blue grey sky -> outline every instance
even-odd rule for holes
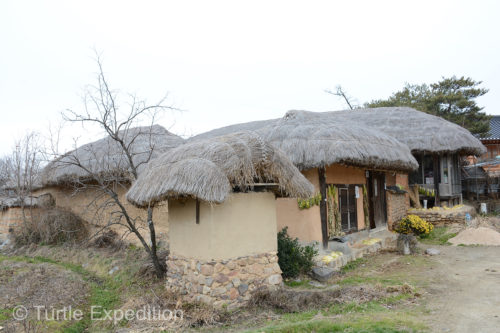
[[[491,92],[478,100],[488,114],[500,114],[500,5],[497,1],[180,1],[44,1],[2,0],[0,4],[0,155],[9,153],[15,140],[30,130],[46,132],[47,127],[60,121],[60,112],[68,108],[82,110],[82,89],[95,81],[94,48],[101,52],[105,73],[113,88],[143,96],[153,102],[168,92],[168,103],[185,111],[166,114],[159,122],[176,133],[187,136],[229,124],[282,116],[288,109],[304,109],[316,111],[345,109],[344,101],[323,92],[340,84],[360,103],[388,96],[408,83],[432,83],[444,76],[468,76],[481,81]],[[62,142],[63,149],[69,149],[75,136],[83,143],[103,135],[97,128],[66,127]]]

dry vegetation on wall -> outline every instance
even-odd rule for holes
[[[85,221],[78,216],[69,211],[59,208],[39,208],[41,211],[24,220],[19,227],[15,228],[13,232],[14,241],[17,245],[36,244],[47,244],[49,245],[67,243],[77,243],[85,241],[88,235],[88,229]]]

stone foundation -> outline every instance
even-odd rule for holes
[[[410,209],[407,214],[412,214],[416,215],[429,222],[436,226],[443,226],[456,223],[462,224],[466,224],[466,215],[468,212],[472,219],[476,215],[476,211],[474,207],[465,205],[459,208],[448,208],[450,209],[443,208],[421,209]]]
[[[205,261],[173,255],[167,259],[167,290],[182,294],[185,301],[199,301],[219,307],[225,304],[233,307],[245,304],[250,298],[253,291],[262,287],[273,289],[282,284],[281,270],[278,264],[278,258],[275,252],[224,260],[217,260]]]

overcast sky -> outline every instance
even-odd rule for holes
[[[500,6],[498,1],[215,1],[43,1],[1,0],[0,5],[0,155],[10,152],[15,140],[30,130],[43,131],[60,120],[60,112],[66,109],[82,110],[81,94],[84,86],[95,82],[94,48],[101,52],[106,76],[114,89],[134,93],[153,102],[168,92],[168,103],[186,111],[166,115],[160,122],[177,134],[190,135],[234,123],[282,116],[290,108],[317,111],[345,109],[344,101],[323,92],[340,84],[360,103],[388,96],[408,83],[432,83],[444,76],[468,76],[481,81],[491,92],[477,101],[490,114],[500,114]],[[79,136],[82,143],[102,135],[94,129],[77,127],[65,132],[63,145],[70,148],[73,136]]]

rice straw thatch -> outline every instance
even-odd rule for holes
[[[191,139],[192,143],[201,138],[250,127],[256,128],[256,132],[272,145],[282,150],[291,161],[301,170],[325,166],[337,163],[350,165],[391,170],[412,170],[417,168],[418,164],[407,147],[394,138],[376,130],[371,129],[365,126],[361,126],[354,122],[330,117],[320,117],[320,113],[301,111],[290,111],[282,118],[230,126],[202,134]]]
[[[197,198],[208,202],[221,203],[225,201],[233,189],[245,190],[250,189],[257,183],[275,183],[282,194],[297,197],[308,197],[313,194],[314,188],[280,150],[274,148],[254,132],[246,131],[187,143],[167,152],[150,162],[127,193],[127,199],[136,205],[141,206],[151,205],[164,199],[188,196]]]
[[[131,174],[130,164],[124,151],[117,141],[108,136],[95,142],[83,145],[50,162],[44,169],[42,173],[42,185],[56,185],[64,183],[81,182],[96,176],[127,177]],[[138,174],[143,170],[146,163],[162,153],[183,144],[185,140],[180,137],[169,132],[160,125],[136,127],[120,131],[119,135],[131,152],[133,164],[138,168]]]
[[[190,139],[192,141],[230,133],[244,129],[252,129],[273,145],[282,149],[300,169],[305,169],[332,163],[354,164],[363,166],[407,170],[414,169],[416,161],[408,156],[408,149],[413,153],[452,153],[480,155],[486,151],[482,143],[467,130],[440,117],[435,116],[407,107],[383,107],[341,111],[317,112],[291,110],[283,118],[257,121],[228,126],[203,133]],[[409,148],[404,148],[402,144]]]
[[[318,116],[354,123],[374,129],[392,136],[401,142],[407,145],[413,153],[421,152],[430,153],[455,153],[479,156],[486,152],[486,149],[479,140],[463,127],[436,116],[415,110],[409,107],[383,107],[379,108],[371,108],[330,112],[317,113]]]
[[[21,206],[28,207],[36,207],[38,204],[38,199],[39,198],[30,196],[22,197],[16,196],[14,197],[0,197],[0,211],[8,208],[23,207]]]

